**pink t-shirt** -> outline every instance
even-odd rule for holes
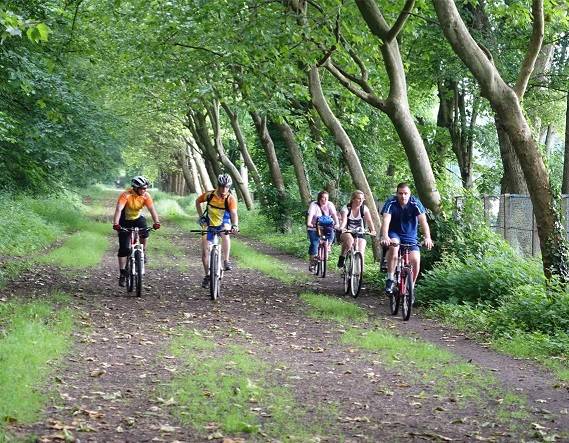
[[[328,201],[325,205],[321,207],[317,202],[311,202],[308,212],[307,220],[311,220],[312,225],[316,226],[317,218],[323,215],[327,215],[334,218],[335,216],[337,219],[337,214],[335,206],[332,202]],[[307,227],[308,230],[315,230],[315,227]]]

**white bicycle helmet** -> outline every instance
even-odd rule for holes
[[[226,175],[225,173],[218,176],[218,185],[221,186],[226,186],[231,187],[232,185],[232,181],[231,177],[227,174]]]
[[[132,179],[131,183],[134,189],[135,188],[147,187],[149,186],[149,182],[148,181],[145,177],[141,176],[137,176]]]

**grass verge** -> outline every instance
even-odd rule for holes
[[[96,229],[92,231],[81,231],[74,234],[65,241],[62,246],[53,250],[46,255],[38,258],[38,262],[51,264],[67,268],[76,269],[82,269],[97,265],[101,260],[108,246],[108,236],[103,234]],[[109,226],[100,223],[94,225],[98,227],[104,227],[106,232]]]
[[[245,268],[258,270],[271,277],[281,281],[281,282],[289,284],[300,281],[308,281],[308,276],[304,273],[298,272],[283,262],[267,255],[259,252],[240,241],[234,238],[231,244],[231,255],[237,259],[241,267]]]
[[[342,337],[342,342],[377,353],[385,365],[405,371],[407,375],[416,382],[429,383],[437,396],[451,398],[453,402],[465,400],[479,402],[487,402],[500,399],[498,407],[491,406],[497,416],[504,421],[519,419],[527,416],[526,405],[527,401],[522,396],[509,392],[505,392],[499,388],[497,380],[487,371],[483,370],[452,353],[431,343],[409,337],[397,336],[381,328],[377,328],[370,331],[363,331],[359,329],[349,329]]]
[[[169,385],[164,387],[162,394],[167,398],[172,398],[172,410],[182,423],[191,426],[201,433],[211,432],[207,439],[220,438],[225,434],[238,434],[261,435],[267,440],[292,441],[316,441],[325,431],[332,432],[331,411],[325,412],[321,411],[318,418],[308,417],[305,408],[297,403],[287,388],[270,382],[270,368],[263,362],[255,358],[244,349],[237,346],[224,347],[199,335],[188,333],[174,341],[170,351],[179,358],[184,366],[184,371],[173,380]]]
[[[53,302],[65,300],[64,294],[54,293],[51,301],[20,302],[16,300],[0,304],[0,366],[0,441],[10,441],[5,429],[8,423],[30,423],[37,419],[38,415],[48,398],[43,388],[54,369],[54,364],[69,350],[73,325],[73,315],[70,309],[55,306]]]
[[[300,293],[300,299],[310,306],[310,315],[314,317],[342,322],[358,322],[367,320],[367,311],[356,304],[339,299],[338,298],[310,292]]]

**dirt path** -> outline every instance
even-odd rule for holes
[[[214,305],[200,285],[202,274],[197,241],[177,231],[171,238],[177,245],[186,245],[183,270],[172,267],[162,267],[150,257],[144,295],[140,300],[129,296],[117,286],[114,251],[109,251],[101,265],[85,278],[77,278],[52,270],[27,274],[3,289],[0,295],[9,297],[17,294],[41,296],[57,288],[72,296],[74,305],[80,312],[81,329],[76,335],[74,350],[65,360],[63,369],[54,380],[55,397],[41,421],[30,426],[12,426],[11,430],[21,436],[37,435],[40,441],[72,440],[93,442],[208,441],[207,432],[182,426],[170,414],[164,399],[160,399],[156,389],[178,371],[176,359],[168,354],[167,343],[182,328],[194,329],[213,336],[218,344],[238,343],[274,368],[274,378],[288,388],[308,411],[316,411],[321,405],[335,405],[337,417],[321,441],[500,441],[541,440],[558,435],[569,435],[568,388],[556,385],[551,376],[532,364],[496,354],[433,322],[414,317],[407,324],[388,317],[386,302],[376,295],[365,292],[356,301],[370,311],[371,319],[359,328],[370,331],[378,321],[391,330],[413,334],[446,347],[492,373],[503,389],[527,397],[526,417],[515,422],[496,419],[499,398],[482,398],[478,401],[457,401],[452,392],[435,393],[432,381],[411,376],[406,368],[385,364],[376,353],[341,344],[340,338],[347,326],[308,317],[306,305],[297,297],[301,291],[309,290],[338,295],[341,284],[336,276],[287,286],[253,271],[236,268],[225,276],[223,298]],[[278,258],[303,271],[305,264],[249,240],[257,248]]]

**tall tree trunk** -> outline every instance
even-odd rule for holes
[[[186,183],[188,187],[190,193],[197,193],[197,190],[195,186],[195,181],[194,172],[190,165],[190,159],[188,153],[187,147],[183,146],[177,156],[178,163],[182,171],[183,176]]]
[[[217,178],[222,172],[218,162],[216,148],[212,143],[209,133],[207,122],[207,111],[204,113],[194,110],[190,110],[187,115],[187,126],[190,130],[195,141],[203,154],[204,158],[212,183],[217,183]]]
[[[307,176],[305,171],[305,167],[301,150],[296,141],[294,133],[288,123],[284,122],[282,123],[275,123],[275,125],[279,130],[283,138],[293,165],[299,188],[301,200],[307,208],[311,200],[311,195]]]
[[[523,96],[543,40],[544,27],[543,0],[533,0],[532,7],[533,26],[531,39],[514,88],[506,84],[488,55],[471,36],[452,0],[432,0],[443,32],[455,52],[462,60],[480,84],[482,96],[487,98],[504,128],[517,155],[525,177],[536,218],[545,275],[550,278],[554,274],[559,274],[563,279],[567,279],[569,274],[567,258],[568,252],[565,236],[559,229],[561,225],[549,179],[548,172],[524,115],[520,102]]]
[[[497,114],[495,117],[495,124],[498,137],[501,158],[504,170],[501,182],[501,194],[517,194],[528,195],[528,189],[522,168],[514,147],[513,147],[504,125]]]
[[[340,122],[333,113],[324,95],[317,67],[312,67],[309,74],[309,89],[313,104],[320,116],[326,126],[334,136],[337,144],[342,151],[346,163],[350,172],[354,185],[364,193],[366,197],[366,204],[370,211],[373,222],[378,233],[381,226],[381,221],[374,197],[362,167],[357,153],[348,135],[345,131]],[[373,249],[374,257],[377,261],[381,256],[381,248],[379,236],[373,237]]]
[[[228,116],[238,144],[244,162],[258,190],[261,190],[263,185],[257,168],[250,155],[238,118],[237,113],[232,111],[226,104],[222,102],[221,105]]]
[[[199,171],[197,164],[194,158],[194,154],[190,146],[191,145],[186,144],[186,151],[188,158],[189,167],[192,172],[194,183],[193,187],[195,188],[195,192],[199,194],[205,190]]]
[[[565,137],[564,156],[564,161],[562,183],[562,194],[569,194],[569,93],[568,91],[566,101],[567,99],[566,106],[567,104],[566,113]]]
[[[362,71],[362,78],[357,82],[362,89],[355,87],[353,78],[351,79],[329,60],[324,66],[349,90],[368,103],[385,113],[390,119],[398,134],[407,156],[418,194],[424,204],[435,213],[440,211],[440,196],[436,188],[436,182],[425,146],[409,108],[405,71],[401,57],[397,37],[410,13],[414,4],[414,0],[407,0],[403,10],[394,25],[390,28],[384,18],[375,0],[356,0],[356,4],[369,29],[377,38],[381,40],[380,49],[387,74],[389,78],[389,94],[386,100],[379,99],[374,93],[367,80],[367,73],[361,60],[350,50],[350,54]]]
[[[245,185],[237,167],[233,163],[226,154],[223,144],[221,134],[221,128],[219,110],[220,105],[218,100],[214,100],[212,104],[206,108],[207,110],[214,133],[214,145],[222,164],[233,179],[235,187],[238,193],[244,201],[247,209],[251,210],[253,206],[253,202],[248,189]]]
[[[261,116],[255,112],[251,112],[250,114],[252,118],[261,144],[265,152],[271,176],[271,180],[277,191],[280,197],[285,198],[286,196],[286,191],[282,175],[278,161],[273,141],[268,131],[266,123],[266,118]]]
[[[202,191],[203,192],[214,189],[213,183],[217,182],[212,182],[211,177],[208,171],[204,160],[202,156],[197,154],[193,156],[193,158],[196,164],[199,175]]]

